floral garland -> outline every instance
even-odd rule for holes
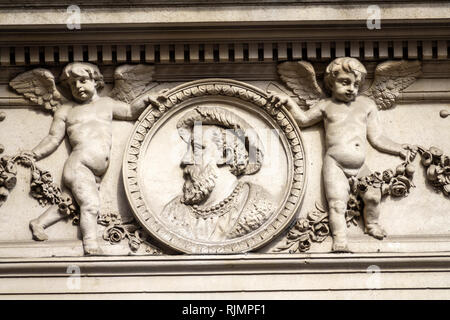
[[[436,147],[432,147],[428,150],[418,146],[418,151],[421,156],[421,164],[427,169],[426,174],[427,179],[433,188],[438,192],[442,192],[446,197],[450,196],[450,157],[443,154],[442,150]]]
[[[4,185],[8,191],[12,190],[16,186],[17,164],[30,168],[31,172],[30,191],[30,195],[37,200],[41,206],[45,206],[49,204],[54,205],[58,205],[58,212],[64,216],[71,219],[74,225],[79,225],[79,209],[75,201],[73,201],[72,197],[64,193],[62,193],[60,187],[53,182],[54,180],[50,172],[39,168],[36,165],[34,159],[22,154],[13,157],[5,156],[0,159],[0,176],[5,176]],[[5,199],[6,201],[7,194],[6,193]],[[2,203],[0,200],[0,206]]]
[[[102,225],[106,227],[103,234],[103,239],[113,245],[118,244],[127,237],[129,246],[132,252],[137,252],[142,245],[144,245],[146,253],[153,254],[162,254],[162,251],[150,244],[148,239],[141,227],[137,226],[134,222],[127,223],[123,223],[121,217],[118,213],[113,212],[113,213],[102,214],[98,216],[97,222]]]
[[[17,168],[16,164],[12,161],[10,157],[4,155],[0,160],[0,206],[6,201],[10,192],[15,186],[17,182],[17,177],[16,179],[17,172]]]
[[[412,163],[415,159],[418,152],[421,157],[421,163],[427,170],[427,181],[438,191],[442,191],[445,196],[450,196],[450,157],[446,156],[439,148],[432,147],[428,150],[419,146],[410,150],[406,156],[406,160],[394,169],[386,169],[383,173],[377,172],[364,177],[359,178],[351,177],[349,181],[351,191],[345,215],[348,228],[352,224],[357,226],[357,221],[362,215],[364,205],[361,196],[370,187],[380,189],[382,197],[390,196],[399,198],[408,196],[412,187],[415,187],[412,181],[415,169]],[[299,218],[294,225],[289,231],[283,244],[275,248],[273,252],[283,252],[296,253],[305,252],[310,249],[312,242],[322,243],[330,234],[328,213],[316,203],[316,209],[307,213],[306,218]]]
[[[56,185],[50,172],[37,167],[34,159],[24,154],[20,154],[14,157],[4,156],[0,159],[0,207],[6,200],[11,190],[16,186],[17,180],[17,164],[30,168],[31,172],[30,191],[30,195],[39,202],[40,206],[53,205],[58,205],[58,213],[71,219],[74,225],[78,225],[80,220],[79,208],[77,204],[69,195],[62,193],[60,187]],[[146,244],[146,253],[157,254],[162,254],[161,251],[149,243],[143,231],[135,224],[131,223],[123,224],[120,215],[116,213],[100,214],[96,222],[106,227],[102,238],[112,244],[116,244],[127,238],[129,242],[130,249],[135,252],[140,248],[141,244]]]

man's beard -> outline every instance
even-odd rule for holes
[[[181,202],[187,205],[191,205],[198,204],[202,202],[207,199],[214,188],[217,175],[215,174],[214,165],[209,164],[204,167],[197,165],[189,165],[185,167],[183,172],[184,174],[185,182],[183,186],[183,196]]]

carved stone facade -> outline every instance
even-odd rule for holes
[[[27,3],[12,5],[0,0],[0,294],[56,296],[113,296],[118,292],[155,298],[166,297],[240,297],[235,292],[248,292],[247,298],[306,298],[391,298],[450,297],[448,274],[450,270],[450,150],[449,136],[450,86],[450,4],[442,0],[430,4],[372,1],[370,11],[365,1],[347,1],[339,6],[323,1],[278,1],[255,4],[245,1],[220,1],[214,6],[185,1],[151,1],[81,2],[79,7],[69,4]],[[81,274],[82,287],[70,288],[64,282],[73,272]],[[216,279],[216,286],[196,285],[207,277]],[[55,287],[46,288],[43,282],[56,275]],[[172,287],[167,275],[176,277],[178,287]],[[109,279],[135,279],[113,285]],[[421,282],[414,282],[420,272]]]

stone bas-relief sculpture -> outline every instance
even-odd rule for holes
[[[440,149],[398,144],[382,135],[382,126],[377,117],[377,109],[390,109],[401,90],[413,82],[421,71],[418,62],[390,61],[377,66],[374,82],[365,95],[357,95],[365,76],[365,67],[354,58],[342,58],[330,63],[325,79],[331,97],[327,98],[316,82],[313,67],[305,62],[289,62],[280,64],[279,71],[282,79],[298,96],[300,103],[275,94],[268,94],[245,83],[229,80],[211,79],[189,82],[170,90],[156,100],[146,94],[152,80],[152,66],[122,66],[115,70],[115,87],[108,98],[97,96],[103,79],[97,67],[86,63],[69,64],[63,71],[62,84],[70,89],[70,102],[56,88],[54,76],[46,69],[35,69],[20,75],[11,81],[11,86],[30,100],[56,113],[49,135],[31,151],[25,151],[13,157],[3,156],[0,163],[0,206],[16,183],[17,163],[31,168],[31,196],[44,205],[52,205],[41,216],[31,221],[30,226],[36,240],[46,240],[45,228],[68,216],[76,224],[80,223],[85,254],[101,254],[97,240],[97,222],[105,227],[102,239],[114,245],[127,238],[132,253],[143,247],[146,254],[161,254],[148,236],[177,251],[189,253],[239,253],[259,248],[281,233],[298,211],[304,191],[304,153],[299,130],[293,119],[303,126],[309,126],[323,119],[325,123],[326,149],[323,171],[329,213],[319,206],[297,221],[288,234],[285,244],[273,251],[305,252],[310,248],[311,242],[321,242],[331,233],[333,237],[333,252],[347,252],[346,228],[363,215],[366,232],[379,240],[386,236],[378,222],[380,200],[385,196],[406,197],[413,186],[413,159],[420,154],[428,182],[447,197],[450,191],[449,158]],[[127,195],[136,218],[142,226],[121,222],[120,213],[99,213],[99,188],[102,176],[109,166],[111,139],[110,127],[112,119],[134,120],[147,105],[151,105],[136,123],[125,153],[123,172]],[[149,169],[149,161],[158,156],[147,147],[159,130],[163,130],[172,118],[176,120],[172,130],[177,136],[176,144],[184,148],[184,157],[180,158],[174,171],[184,180],[175,191],[169,194],[158,210],[152,208],[153,199],[145,197],[147,184],[159,184],[158,172],[145,176],[141,174]],[[288,176],[283,185],[266,184],[269,178],[254,183],[274,154],[264,151],[264,144],[254,129],[257,118],[279,131],[286,158],[285,168],[278,168]],[[63,181],[74,196],[74,201],[55,184],[51,173],[38,167],[36,161],[53,152],[65,136],[66,132],[73,148],[63,172]],[[367,141],[380,151],[401,156],[404,160],[399,166],[380,172],[370,173],[364,166]],[[303,111],[301,106],[311,108]]]
[[[252,129],[246,121],[235,114],[223,108],[217,107],[194,108],[196,109],[185,114],[179,121],[177,125],[180,136],[187,144],[187,151],[181,162],[185,181],[182,195],[176,197],[166,205],[161,215],[176,233],[188,237],[192,237],[199,240],[216,241],[221,241],[242,236],[260,227],[273,213],[276,208],[272,202],[270,194],[262,187],[249,182],[243,182],[239,181],[239,176],[257,174],[263,162],[263,152],[261,142],[256,134],[252,134]]]
[[[263,245],[280,233],[291,221],[302,200],[304,188],[304,152],[298,128],[284,109],[276,108],[262,90],[238,81],[218,79],[206,79],[183,84],[165,93],[166,98],[158,109],[150,107],[139,119],[130,138],[124,159],[123,173],[127,196],[136,218],[144,228],[163,245],[182,252],[207,254],[247,252]],[[279,154],[268,151],[260,133],[269,133],[271,138],[274,130],[277,134],[271,142],[281,150]],[[151,181],[159,181],[157,187]],[[176,132],[173,140],[169,137]],[[179,157],[171,157],[179,153]]]
[[[377,67],[374,82],[368,91],[368,95],[357,95],[364,82],[367,72],[365,68],[357,59],[345,57],[336,59],[330,63],[326,69],[324,78],[326,91],[332,96],[327,98],[316,80],[313,67],[308,62],[287,62],[280,65],[278,69],[281,79],[297,94],[302,105],[310,109],[305,111],[291,98],[272,94],[272,100],[280,105],[285,105],[290,111],[300,127],[308,127],[323,120],[325,128],[326,152],[323,164],[323,176],[326,196],[329,209],[329,222],[333,239],[332,250],[336,252],[348,252],[346,212],[351,193],[349,180],[367,175],[368,171],[365,164],[367,141],[379,151],[406,158],[408,151],[415,155],[417,148],[409,145],[402,145],[393,141],[383,134],[382,125],[378,117],[378,108],[385,109],[391,108],[400,91],[410,85],[420,73],[420,63],[404,61],[383,63]],[[379,206],[382,194],[381,189],[367,183],[365,192],[358,192],[364,203],[364,214],[365,232],[378,239],[382,239],[387,235],[378,222],[380,211]]]
[[[99,189],[101,180],[109,165],[112,139],[111,127],[113,119],[126,120],[134,120],[149,103],[154,100],[143,94],[152,80],[153,67],[141,65],[133,66],[123,66],[116,69],[115,76],[115,86],[110,96],[100,97],[97,92],[103,87],[103,77],[97,66],[87,63],[71,63],[64,68],[60,80],[70,91],[71,99],[66,100],[56,87],[53,75],[46,69],[35,69],[18,76],[10,82],[11,87],[32,101],[54,112],[53,120],[49,133],[33,150],[21,152],[20,157],[33,162],[49,155],[60,145],[67,133],[72,149],[71,153],[64,166],[63,175],[63,182],[71,192],[80,208],[80,224],[85,254],[102,254],[101,250],[97,242],[97,219],[100,207]],[[29,222],[35,240],[46,240],[45,228],[66,217],[60,210],[61,205],[49,207],[40,217]]]

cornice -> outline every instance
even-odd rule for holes
[[[158,275],[180,275],[178,276],[209,274],[294,274],[355,273],[366,273],[368,266],[376,265],[386,273],[395,272],[450,272],[450,253],[441,253],[391,253],[355,254],[248,254],[230,255],[191,255],[169,256],[94,257],[22,258],[0,258],[0,278],[21,277],[67,277],[66,269],[68,265],[77,265],[82,271],[82,275],[93,277],[113,275],[119,276]]]
[[[356,5],[371,4],[382,4],[427,3],[430,1],[408,0],[216,0],[213,5],[244,6],[256,4],[257,5],[275,6],[284,5],[314,5],[318,6],[329,5],[339,5],[352,4]],[[128,7],[166,6],[172,7],[187,6],[185,7],[196,6],[211,6],[211,0],[117,0],[113,2],[109,0],[78,0],[76,4],[89,7],[109,7],[113,8]],[[73,4],[73,1],[63,0],[43,0],[39,1],[31,0],[20,0],[12,2],[8,0],[0,0],[0,8],[58,8],[67,6]],[[448,2],[444,0],[435,0],[432,2]]]

